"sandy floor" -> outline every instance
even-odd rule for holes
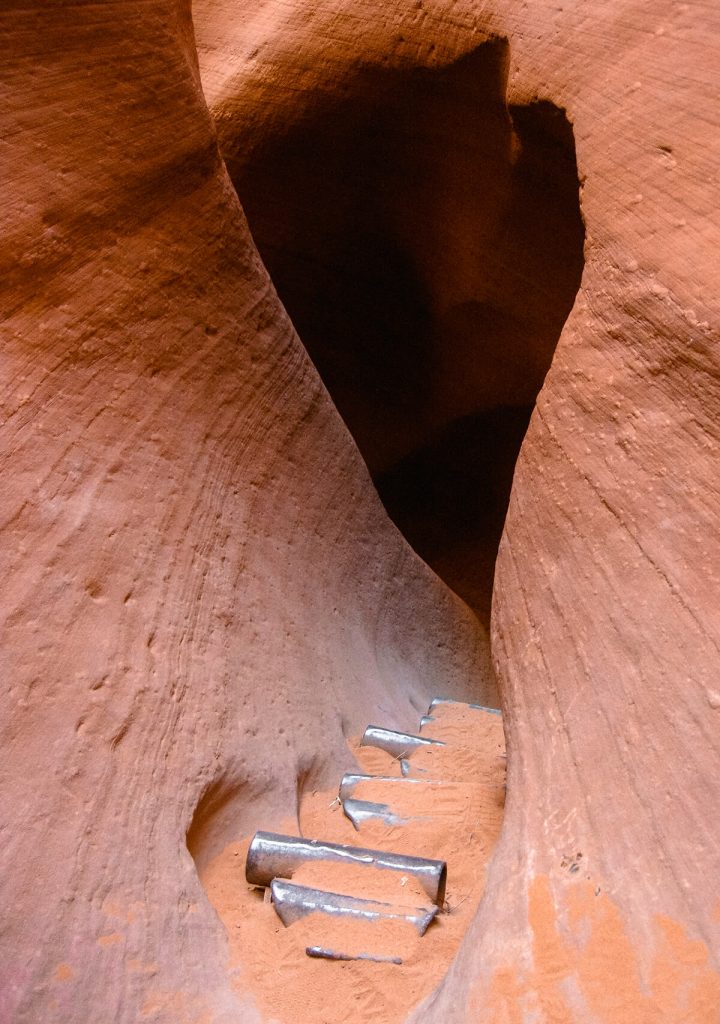
[[[251,990],[267,1020],[284,1024],[360,1024],[371,1021],[394,1024],[404,1019],[415,1004],[427,996],[442,978],[480,901],[484,887],[486,867],[501,828],[504,800],[504,736],[500,717],[449,705],[441,708],[436,719],[422,734],[447,741],[447,747],[418,751],[411,759],[412,778],[442,781],[442,785],[401,787],[395,808],[408,822],[391,828],[379,822],[364,823],[358,832],[344,815],[335,792],[311,792],[301,801],[299,831],[304,836],[447,860],[448,878],[445,908],[421,939],[409,924],[399,922],[361,923],[336,922],[316,913],[285,929],[261,890],[249,888],[244,877],[245,858],[251,835],[228,846],[205,870],[202,881],[228,933],[231,953],[229,968],[239,991]],[[295,873],[292,880],[332,891],[393,901],[411,907],[427,905],[427,898],[410,878],[399,873],[314,863]],[[362,962],[338,962],[312,959],[304,953],[307,945],[402,958],[402,965]],[[400,776],[399,762],[383,752],[352,743],[351,752],[365,774]],[[388,800],[379,783],[366,783],[353,794],[360,799]],[[277,831],[298,835],[298,823],[294,820],[277,823]]]

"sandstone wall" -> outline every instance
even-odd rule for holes
[[[383,708],[387,720],[406,725],[437,686],[457,695],[489,693],[482,632],[467,611],[411,553],[378,505],[362,462],[276,300],[221,162],[198,78],[188,10],[167,2],[6,4],[2,12],[4,161],[3,234],[2,646],[6,687],[3,717],[3,945],[0,1016],[13,1021],[254,1020],[251,1002],[239,1007],[225,974],[225,941],[197,880],[185,835],[200,860],[229,835],[292,814],[299,786],[328,779],[344,756],[344,738]],[[240,105],[250,141],[274,131],[270,84],[307,95],[357,60],[402,66],[455,61],[495,34],[509,40],[508,101],[518,105],[540,97],[566,109],[574,128],[587,237],[582,287],[554,359],[518,465],[494,592],[494,654],[507,724],[510,780],[505,829],[482,910],[442,990],[416,1014],[419,1021],[709,1022],[717,1019],[719,902],[717,465],[718,287],[716,8],[699,2],[506,3],[493,10],[458,4],[196,3],[204,94],[224,117]]]
[[[2,880],[3,948],[0,970],[0,1020],[29,1022],[253,1020],[251,1000],[238,1007],[225,972],[225,935],[201,888],[185,839],[190,827],[194,855],[202,862],[223,839],[293,814],[302,787],[329,781],[347,761],[345,739],[376,717],[408,727],[439,686],[461,696],[487,688],[489,675],[482,635],[469,611],[416,558],[384,515],[359,456],[281,308],[252,245],[240,207],[225,173],[198,80],[187,8],[155,0],[149,3],[10,3],[1,13],[3,130],[2,268],[1,637],[3,660]]]
[[[206,93],[231,160],[249,160],[262,140],[305,118],[325,94],[367,65],[394,69],[446,67],[478,51],[490,34],[509,41],[507,100],[511,107],[541,100],[565,109],[574,131],[586,234],[585,267],[580,294],[564,331],[520,457],[496,574],[493,637],[511,754],[509,800],[503,841],[492,872],[490,894],[441,993],[416,1016],[423,1021],[497,1020],[708,1021],[718,1018],[718,713],[717,435],[718,215],[717,9],[704,3],[502,3],[490,8],[428,0],[412,4],[345,3],[247,5],[203,0],[196,6],[201,70]]]

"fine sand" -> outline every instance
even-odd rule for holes
[[[402,786],[393,807],[407,823],[391,828],[380,822],[367,822],[357,832],[344,814],[334,791],[306,793],[301,802],[299,818],[276,823],[279,832],[447,860],[448,878],[445,907],[422,938],[405,922],[339,922],[314,913],[285,929],[262,891],[248,886],[243,873],[251,835],[229,845],[205,868],[202,882],[228,933],[230,956],[229,969],[238,992],[251,990],[265,1018],[283,1024],[363,1024],[370,1021],[391,1024],[401,1021],[442,979],[483,894],[486,868],[501,827],[504,801],[504,738],[501,717],[450,705],[441,707],[437,719],[422,734],[447,741],[447,747],[418,751],[411,759],[412,778],[441,781],[439,785]],[[411,878],[400,873],[317,863],[306,865],[293,875],[293,881],[335,892],[392,901],[412,908],[427,905],[427,897]],[[352,743],[347,769],[375,775],[400,776],[399,762],[383,752]],[[356,961],[344,962],[310,959],[304,951],[311,944],[343,952],[402,958],[402,965]],[[353,794],[359,799],[388,801],[381,783],[362,783]]]

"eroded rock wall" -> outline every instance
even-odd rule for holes
[[[250,998],[240,1007],[224,968],[227,951],[221,927],[199,884],[185,836],[200,861],[229,837],[293,814],[299,789],[335,778],[348,759],[344,740],[382,711],[384,721],[408,727],[439,687],[458,695],[490,691],[483,638],[472,615],[418,560],[386,518],[357,452],[282,309],[254,249],[237,198],[227,178],[198,81],[188,6],[157,0],[98,4],[10,3],[1,11],[5,190],[2,202],[2,264],[1,639],[5,685],[2,720],[2,947],[0,1016],[5,1022],[256,1020]]]
[[[188,10],[155,3],[5,5],[2,109],[9,188],[3,198],[2,644],[6,685],[3,731],[3,956],[0,1006],[8,1020],[253,1020],[254,1010],[231,995],[220,928],[203,897],[185,841],[186,829],[200,858],[234,830],[266,823],[293,808],[299,779],[322,779],[343,754],[343,732],[359,728],[379,705],[401,725],[437,686],[461,695],[482,677],[481,635],[460,604],[415,559],[381,512],[361,462],[282,311],[259,261],[220,160],[194,65]],[[242,96],[248,140],[273,131],[268,82],[292,94],[299,80],[331,79],[351,62],[455,61],[494,33],[510,41],[508,101],[523,105],[539,97],[566,109],[574,128],[588,241],[582,288],[556,354],[518,465],[494,591],[494,646],[508,729],[510,785],[505,829],[482,911],[442,989],[417,1015],[422,1021],[714,1021],[718,1005],[718,729],[717,428],[718,223],[716,206],[715,7],[703,3],[514,4],[490,11],[426,0],[420,5],[197,4],[204,87],[232,104]]]
[[[201,2],[197,9],[203,81],[228,169],[273,282],[363,455],[387,509],[413,545],[488,624],[495,559],[520,442],[581,279],[584,237],[572,132],[563,111],[544,99],[507,103],[511,49],[507,38],[466,30],[457,40],[445,36],[446,11],[414,8],[405,31],[401,8],[384,21],[372,6],[364,8],[370,30],[360,36],[350,9],[336,5],[275,7]],[[358,34],[354,47],[343,44],[346,35]]]
[[[716,7],[702,3],[501,3],[492,8],[430,0],[415,4],[341,3],[248,5],[199,0],[197,11],[203,81],[223,136],[239,116],[244,154],[274,130],[289,105],[307,102],[357,64],[403,67],[456,62],[492,33],[510,41],[508,102],[518,106],[539,99],[565,109],[574,131],[587,237],[582,287],[540,397],[518,465],[494,590],[494,652],[508,725],[510,784],[505,831],[482,912],[443,988],[416,1016],[421,1021],[715,1021],[720,1003],[717,956],[720,915],[717,826],[718,792],[718,499],[718,268],[716,50],[720,29]]]

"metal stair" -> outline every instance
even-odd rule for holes
[[[401,956],[379,954],[371,949],[330,948],[326,945],[322,921],[365,923],[392,922],[411,926],[422,937],[445,906],[447,865],[444,859],[351,844],[328,842],[262,831],[255,834],[247,854],[246,879],[252,886],[263,887],[282,924],[289,927],[301,919],[311,918],[320,935],[305,951],[309,957],[343,961],[358,960],[402,964]],[[420,721],[418,734],[408,734],[369,725],[361,741],[361,748],[373,748],[372,757],[384,758],[382,774],[346,773],[341,780],[337,798],[356,832],[379,827],[387,831],[387,842],[396,841],[401,828],[405,847],[417,837],[417,844],[442,845],[443,830],[454,811],[442,808],[443,790],[451,786],[471,803],[479,789],[492,789],[504,795],[504,755],[485,751],[481,770],[477,744],[487,726],[486,715],[500,715],[499,710],[437,697]],[[367,889],[363,879],[373,877],[375,891],[380,883],[384,895],[336,891],[292,880],[294,875],[312,864],[327,870],[328,885],[332,885],[333,870],[341,866],[352,869],[353,888]],[[410,882],[409,892],[398,892]]]

